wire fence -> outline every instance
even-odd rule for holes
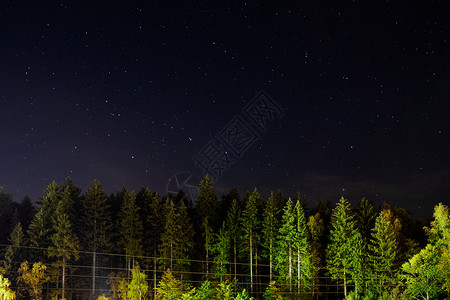
[[[114,295],[115,284],[123,279],[131,280],[130,265],[139,266],[140,270],[146,274],[151,295],[154,291],[155,284],[158,284],[167,269],[161,267],[169,262],[175,267],[171,270],[173,275],[181,282],[187,291],[191,287],[198,287],[207,280],[214,286],[222,282],[231,282],[238,291],[244,289],[251,292],[255,297],[261,296],[270,284],[269,264],[259,262],[251,264],[244,262],[224,262],[227,272],[220,274],[214,272],[216,265],[213,261],[186,259],[176,259],[148,256],[139,256],[131,257],[123,254],[85,251],[79,251],[77,260],[73,258],[66,261],[65,266],[65,292],[71,299],[92,299],[92,295]],[[14,248],[14,259],[8,262],[3,259],[3,264],[11,281],[11,288],[21,291],[25,288],[24,284],[16,279],[20,277],[19,267],[26,260],[30,265],[39,261],[45,264],[50,280],[44,285],[44,294],[49,295],[55,295],[61,291],[61,260],[54,257],[48,257],[48,248],[42,248],[19,246]],[[343,294],[343,288],[341,280],[332,280],[329,271],[326,267],[300,266],[300,272],[304,281],[300,283],[301,292],[311,295]],[[349,269],[345,269],[348,278],[348,290],[354,288],[356,281],[363,288],[366,283],[370,283],[371,287],[377,289],[383,289],[404,288],[403,284],[394,273],[382,270],[362,269],[357,270]],[[273,275],[279,294],[285,294],[297,293],[298,286],[297,275],[297,265],[292,266],[291,280],[288,276]],[[360,274],[372,274],[356,278],[349,275],[356,270]],[[0,245],[0,251],[4,254],[11,245]],[[253,276],[249,275],[251,266],[253,270]],[[372,275],[384,273],[382,277]],[[289,269],[289,265],[280,267]],[[344,269],[335,269],[343,272]],[[308,276],[302,274],[313,274]]]

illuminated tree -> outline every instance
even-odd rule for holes
[[[70,188],[67,186],[64,191],[61,200],[59,200],[55,213],[52,219],[53,221],[53,225],[54,233],[51,238],[52,242],[52,246],[48,250],[48,256],[55,256],[63,259],[60,263],[62,270],[62,298],[65,298],[65,279],[67,260],[69,260],[73,257],[78,260],[80,247],[78,237],[73,233],[71,221],[70,223],[68,212],[70,201]]]
[[[87,250],[92,252],[92,294],[94,294],[96,283],[96,265],[97,251],[102,249],[105,250],[111,246],[110,239],[110,231],[112,227],[112,223],[109,210],[110,207],[107,203],[108,198],[103,189],[102,185],[98,180],[94,180],[86,191],[82,200],[82,204],[84,209],[81,219],[83,220],[84,228],[82,236],[83,243]]]
[[[14,300],[16,297],[16,293],[9,288],[10,284],[10,282],[8,278],[4,278],[2,274],[0,274],[0,300]]]
[[[391,280],[394,278],[394,264],[398,251],[397,234],[394,225],[391,221],[393,219],[391,209],[386,209],[381,211],[376,219],[375,226],[372,233],[372,239],[369,248],[371,253],[372,271],[372,277],[374,281],[376,289],[380,295],[383,291],[387,290],[387,285],[391,286],[395,283]]]
[[[269,260],[269,281],[272,282],[273,280],[273,263],[274,249],[278,235],[279,227],[279,218],[280,212],[275,198],[272,191],[267,202],[263,213],[262,234],[262,245],[265,250],[265,254]]]
[[[42,299],[42,292],[44,284],[50,279],[46,273],[46,266],[40,262],[34,263],[32,269],[30,269],[27,260],[21,264],[21,265],[18,271],[20,275],[18,280],[26,285],[26,289],[33,300],[38,300]]]
[[[142,241],[143,237],[143,225],[139,215],[139,208],[135,203],[136,198],[134,192],[130,192],[126,191],[122,200],[119,224],[119,229],[120,237],[119,244],[125,252],[128,272],[131,270],[131,260],[134,264],[135,257],[143,255]]]
[[[239,206],[238,200],[236,198],[232,200],[231,206],[228,212],[227,211],[226,225],[230,238],[230,242],[232,249],[233,254],[234,274],[234,280],[237,281],[237,257],[238,239],[240,236],[241,229],[240,225],[241,215],[241,210]]]
[[[331,220],[330,241],[328,246],[326,255],[328,272],[331,276],[331,278],[341,283],[344,289],[344,294],[347,298],[347,285],[351,279],[351,269],[359,264],[357,260],[361,258],[358,255],[358,243],[355,243],[359,234],[354,216],[351,210],[349,202],[342,197],[333,212]]]
[[[295,214],[294,205],[290,197],[284,207],[283,214],[281,224],[279,231],[278,246],[276,258],[277,263],[274,267],[279,275],[279,279],[282,283],[289,282],[289,291],[292,292],[293,276],[293,258],[294,252],[293,245],[295,237],[295,233],[296,221]]]
[[[250,274],[250,281],[251,293],[253,293],[253,287],[254,279],[253,275],[254,257],[256,245],[257,237],[257,232],[259,228],[260,224],[258,217],[258,212],[257,201],[261,198],[256,188],[255,188],[253,192],[249,197],[245,208],[242,214],[241,222],[242,226],[243,233],[242,237],[244,241],[244,245],[249,254]]]

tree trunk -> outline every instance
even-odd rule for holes
[[[289,287],[291,294],[292,292],[292,249],[291,242],[289,242]]]
[[[272,271],[273,269],[272,262],[273,264],[272,259],[272,241],[273,243],[272,239],[270,239],[269,254],[269,270],[270,282],[274,281],[273,280],[273,275]]]
[[[234,277],[236,283],[237,277],[237,254],[236,239],[234,241]]]
[[[300,298],[301,288],[301,270],[300,255],[300,251],[298,248],[297,253],[297,266],[298,272],[297,277],[298,281],[297,286],[298,291],[298,295]]]
[[[249,239],[250,247],[250,272],[251,290],[252,295],[253,293],[253,251],[252,246],[253,248],[252,241],[252,230],[250,230],[250,241]]]
[[[93,263],[92,280],[92,297],[95,293],[95,289],[96,285],[95,287],[96,279],[96,252],[94,249],[93,256]]]
[[[62,271],[63,269],[62,274],[62,297],[64,300],[65,296],[65,257],[63,254],[63,260]]]
[[[346,299],[347,297],[347,283],[346,272],[344,268],[344,277],[343,275],[344,283],[344,293]]]

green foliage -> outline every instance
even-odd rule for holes
[[[216,294],[215,299],[220,300],[231,300],[234,298],[232,297],[233,291],[232,284],[228,282],[223,282],[219,283],[216,289]]]
[[[49,281],[50,277],[46,273],[46,266],[40,262],[35,262],[30,270],[27,260],[21,264],[21,265],[18,271],[20,275],[18,279],[20,283],[21,282],[25,284],[27,292],[33,300],[38,300],[42,299],[42,292],[44,284]]]
[[[258,208],[257,204],[262,199],[260,195],[256,188],[255,188],[253,192],[249,197],[244,212],[243,210],[241,221],[243,232],[242,238],[244,242],[244,248],[249,254],[248,260],[250,265],[250,280],[251,290],[253,290],[253,276],[254,254],[258,235],[258,231],[260,224],[258,217]]]
[[[266,300],[283,300],[282,293],[281,289],[278,287],[275,281],[271,281],[267,287],[263,295],[263,299]]]
[[[375,226],[372,232],[372,237],[371,244],[368,246],[371,253],[372,271],[371,278],[375,278],[373,284],[375,286],[375,290],[381,295],[383,291],[387,291],[387,286],[391,286],[396,283],[393,279],[396,275],[394,272],[394,264],[398,250],[396,229],[394,225],[391,221],[393,218],[392,213],[390,209],[382,210],[376,219]]]
[[[108,198],[103,189],[102,185],[98,180],[94,180],[88,188],[82,200],[82,203],[84,210],[82,217],[84,226],[83,235],[83,243],[88,251],[96,251],[99,249],[107,249],[111,247],[110,238],[110,231],[112,227],[111,215],[109,210],[110,206],[107,202]]]
[[[235,297],[235,300],[255,300],[255,298],[249,296],[249,295],[245,289]]]
[[[225,221],[215,236],[215,243],[213,248],[214,260],[215,266],[216,264],[215,273],[216,277],[220,279],[220,282],[222,282],[224,277],[227,273],[227,266],[230,260],[229,256],[230,244],[230,240],[229,235],[225,227]]]
[[[440,253],[438,248],[432,244],[428,244],[425,249],[423,249],[417,254],[412,257],[407,263],[403,264],[402,269],[405,273],[403,276],[406,280],[406,287],[405,294],[407,297],[414,298],[420,297],[427,299],[437,296],[441,290],[440,277],[439,271],[437,266],[439,262]]]
[[[200,182],[198,190],[196,205],[197,210],[201,221],[208,217],[210,222],[216,222],[217,218],[217,212],[218,206],[217,197],[213,186],[213,182],[207,174],[204,179]],[[212,228],[215,229],[214,223],[212,223]]]
[[[8,246],[5,255],[4,266],[6,271],[9,272],[12,266],[13,262],[21,261],[22,258],[19,252],[24,251],[19,247],[23,246],[25,238],[21,223],[17,222],[12,231],[10,237],[9,242],[10,240],[11,245]]]
[[[354,242],[356,241],[360,235],[357,229],[356,221],[352,212],[348,201],[342,197],[333,212],[331,220],[330,241],[327,250],[327,266],[331,278],[342,284],[344,289],[344,295],[347,296],[347,285],[349,280],[350,270],[359,264],[358,260],[360,259],[358,251],[359,244]]]
[[[181,282],[174,277],[170,269],[168,269],[164,274],[161,280],[158,285],[156,292],[156,300],[178,300],[182,298],[183,291],[182,290],[182,286]]]
[[[237,274],[237,254],[238,240],[240,236],[241,229],[240,225],[241,217],[241,210],[238,203],[238,201],[235,197],[232,201],[231,206],[228,212],[227,211],[226,226],[230,238],[230,242],[232,249],[233,254],[234,274],[234,280],[236,280]]]
[[[284,283],[289,282],[289,288],[292,292],[293,268],[293,244],[295,236],[295,216],[294,205],[290,197],[284,208],[284,212],[282,217],[281,226],[279,230],[278,246],[276,256],[276,262],[275,269],[279,276],[279,282]]]
[[[279,230],[280,223],[279,218],[280,213],[277,203],[272,191],[267,202],[263,213],[262,234],[262,244],[264,252],[262,255],[269,259],[269,271],[270,281],[272,281],[273,273],[274,249]]]
[[[140,300],[144,298],[146,293],[148,289],[148,285],[146,280],[147,276],[142,272],[140,270],[138,267],[136,267],[132,269],[132,279],[130,283],[128,284],[127,299],[132,300]]]
[[[4,278],[3,275],[0,274],[0,300],[14,300],[16,297],[16,293],[9,288],[10,284],[10,283],[8,278]]]
[[[125,252],[127,261],[130,269],[130,261],[137,256],[142,256],[143,254],[142,242],[143,236],[143,225],[139,215],[139,208],[136,204],[136,200],[135,193],[126,191],[122,200],[120,215],[119,226],[120,237],[119,244]]]
[[[207,279],[206,282],[205,280],[197,290],[198,298],[198,299],[203,300],[211,300],[215,298],[216,291],[215,290],[215,289]]]

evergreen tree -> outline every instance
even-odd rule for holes
[[[342,197],[333,212],[331,220],[330,242],[327,248],[327,267],[332,279],[342,283],[345,297],[347,297],[347,284],[349,283],[352,268],[356,265],[355,260],[359,259],[357,250],[358,244],[354,242],[359,234],[356,222],[348,201]]]
[[[273,264],[274,248],[276,243],[276,239],[278,235],[279,227],[279,216],[280,212],[275,198],[272,191],[266,205],[265,209],[263,213],[263,219],[262,230],[263,240],[262,245],[266,251],[265,255],[269,258],[269,282],[273,282]]]
[[[193,246],[193,242],[194,230],[193,225],[189,217],[187,212],[187,208],[184,201],[180,201],[180,205],[178,209],[178,222],[180,230],[178,231],[178,235],[177,252],[176,250],[177,256],[175,267],[175,270],[182,272],[187,271],[186,266],[190,264],[189,260],[191,251]],[[180,278],[183,280],[183,277]]]
[[[147,239],[147,251],[153,258],[153,291],[156,292],[157,282],[157,264],[158,248],[161,241],[161,232],[163,232],[164,227],[163,216],[163,212],[162,205],[158,193],[154,193],[152,196],[149,204],[148,213],[146,217],[147,222],[146,223],[148,228],[147,231],[151,234],[147,234],[146,241]]]
[[[27,242],[29,246],[33,248],[30,252],[30,258],[34,256],[35,257],[39,257],[43,256],[43,252],[41,250],[47,243],[48,233],[50,230],[46,225],[44,210],[41,206],[37,211],[33,218],[27,231],[28,238]]]
[[[213,230],[209,221],[209,217],[206,217],[203,219],[202,228],[204,240],[205,258],[205,265],[206,279],[208,280],[210,275],[209,272],[209,268],[210,254],[213,249],[214,237]]]
[[[276,258],[277,263],[275,267],[276,270],[279,275],[279,281],[283,283],[288,283],[289,290],[292,294],[293,284],[293,260],[294,252],[293,245],[295,237],[296,219],[294,205],[293,201],[289,198],[283,210],[283,214],[281,224],[281,226],[279,230],[278,247]]]
[[[227,231],[225,226],[225,222],[224,222],[218,233],[216,234],[214,239],[215,241],[213,248],[213,253],[215,254],[214,259],[215,267],[216,265],[215,271],[215,275],[220,281],[222,284],[224,276],[227,274],[227,266],[230,260],[229,254],[230,246],[230,237]]]
[[[370,258],[369,245],[371,243],[372,231],[375,225],[375,222],[377,215],[372,203],[365,198],[362,198],[359,203],[356,209],[356,217],[359,230],[362,240],[358,241],[361,245],[359,250],[361,259],[361,266],[364,266],[359,269],[357,277],[359,277],[361,282],[364,286],[365,291],[367,291],[369,282],[370,282],[369,278],[371,275],[371,270],[367,267],[372,265]]]
[[[233,254],[234,276],[234,280],[237,281],[237,256],[238,240],[240,236],[241,230],[240,224],[241,218],[241,211],[238,200],[236,198],[232,200],[231,206],[228,212],[227,211],[226,225],[230,238],[230,242]]]
[[[56,211],[52,219],[53,221],[53,225],[54,233],[51,238],[52,244],[48,251],[49,256],[55,256],[63,259],[60,263],[62,270],[62,298],[65,298],[65,277],[67,260],[70,260],[72,256],[78,261],[79,253],[79,241],[77,236],[73,232],[71,223],[69,219],[68,211],[70,210],[70,188],[67,186],[64,191],[61,200],[58,201]]]
[[[296,204],[294,208],[295,212],[295,227],[294,231],[293,248],[297,253],[297,289],[299,298],[302,291],[302,284],[308,284],[311,277],[311,261],[310,248],[309,243],[307,238],[308,234],[307,230],[306,219],[304,209],[302,204],[303,202],[299,195],[298,195]]]
[[[21,223],[17,222],[12,231],[9,240],[10,244],[7,248],[5,255],[5,262],[4,266],[7,273],[10,273],[11,270],[14,270],[10,276],[14,283],[15,279],[15,270],[18,268],[14,264],[22,260],[21,250],[22,252],[21,245],[22,247],[25,239]]]
[[[213,185],[213,181],[206,175],[204,179],[200,182],[198,190],[197,200],[196,204],[197,210],[199,214],[201,222],[204,222],[204,219],[208,217],[211,225],[214,231],[216,224],[213,222],[217,222],[217,212],[218,206],[217,197]]]
[[[175,253],[178,242],[179,233],[181,229],[178,222],[179,218],[174,204],[171,198],[167,197],[164,206],[164,219],[165,219],[163,232],[161,236],[161,242],[159,246],[161,265],[162,269],[165,270],[169,269],[172,270],[174,265],[173,261],[176,253]]]
[[[112,223],[109,208],[110,208],[107,202],[108,197],[104,191],[102,185],[98,180],[94,180],[88,188],[82,200],[83,210],[83,214],[81,218],[83,222],[82,240],[85,249],[92,252],[92,294],[94,294],[96,286],[96,266],[97,252],[100,250],[105,250],[109,249],[111,244],[109,232],[112,228]]]
[[[374,278],[376,291],[381,295],[383,291],[387,290],[387,286],[393,285],[392,279],[395,275],[394,270],[394,264],[398,250],[396,238],[396,233],[394,225],[391,221],[392,217],[392,213],[390,209],[382,210],[376,219],[375,226],[372,233],[372,239],[369,248],[371,253],[372,269],[372,278]]]
[[[241,224],[242,224],[243,236],[245,248],[249,255],[250,273],[250,288],[252,294],[253,292],[254,281],[253,272],[254,258],[258,231],[260,224],[258,218],[258,200],[261,198],[256,188],[255,188],[253,192],[249,197],[244,210],[242,213]]]
[[[310,239],[311,265],[312,266],[311,275],[313,280],[312,285],[312,290],[313,294],[319,291],[320,268],[323,264],[323,259],[324,250],[322,246],[321,241],[324,237],[325,229],[323,221],[319,212],[314,215],[309,216],[308,222],[307,224],[309,232]]]
[[[135,258],[143,255],[142,241],[143,237],[143,226],[139,214],[139,208],[136,204],[136,198],[134,192],[126,192],[123,196],[119,222],[119,229],[120,237],[119,244],[125,252],[128,272],[131,270],[131,260],[134,263]]]

